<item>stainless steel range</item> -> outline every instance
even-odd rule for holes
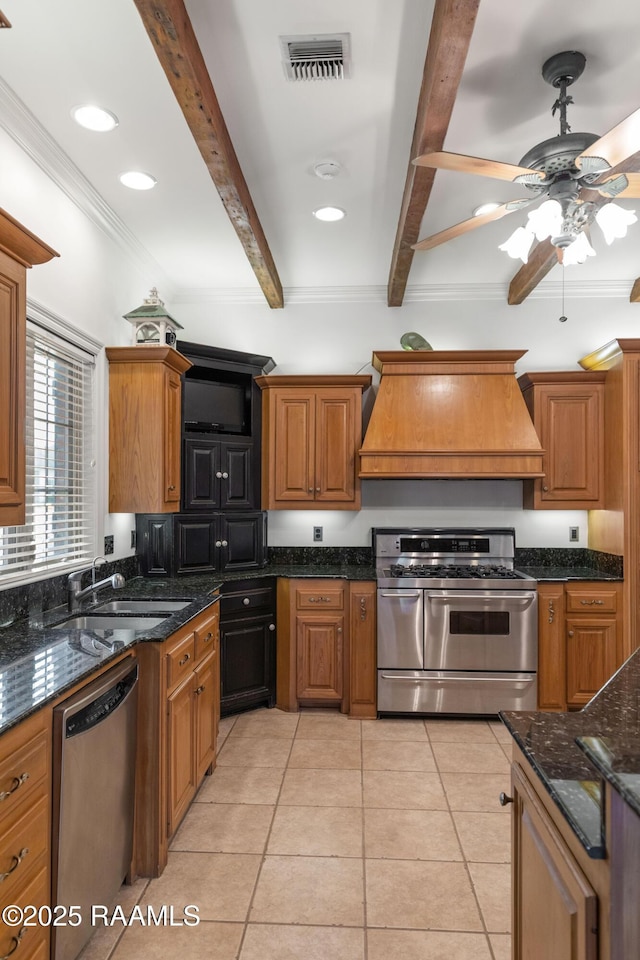
[[[383,713],[432,713],[493,715],[500,711],[537,709],[537,594],[535,580],[514,569],[515,531],[511,528],[373,528],[373,544],[377,570],[378,712]]]

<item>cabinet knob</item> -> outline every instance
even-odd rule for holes
[[[501,792],[499,796],[499,801],[502,806],[506,806],[507,805],[514,802],[513,798],[505,793],[506,792]]]
[[[574,631],[569,629],[568,634],[569,637],[573,637],[574,635]]]
[[[215,478],[221,479],[223,475],[221,471],[217,471],[215,475],[217,477]]]
[[[542,489],[544,492],[548,492],[549,489],[548,486],[544,485],[543,484]]]
[[[337,634],[341,634],[342,632],[342,627],[337,627]]]
[[[175,485],[169,485],[168,488],[169,491],[171,492],[175,491],[176,488]]]
[[[196,696],[200,696],[205,689],[204,685],[200,685],[195,691]]]
[[[228,541],[226,540],[222,540],[221,543],[222,546],[224,547],[228,546]]]
[[[313,488],[311,487],[308,488],[308,493],[313,493]]]
[[[316,487],[315,490],[315,492],[320,492],[320,487]]]
[[[247,606],[250,605],[250,598],[248,597],[244,597],[242,603]]]
[[[183,658],[179,660],[179,666],[182,666],[186,664],[190,659],[190,654],[188,653],[187,652]]]
[[[228,479],[228,475],[229,476],[227,472],[222,472],[222,478],[224,479]]]
[[[220,547],[222,546],[222,541],[218,540],[215,541],[215,546],[219,548]]]
[[[273,632],[276,628],[276,626],[274,623],[270,623],[268,627],[269,631]]]

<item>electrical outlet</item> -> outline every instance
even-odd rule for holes
[[[313,526],[313,542],[321,542],[323,539],[323,526]]]
[[[579,526],[569,526],[569,542],[579,542]]]
[[[109,555],[114,553],[114,535],[108,535],[104,537],[104,556]]]
[[[130,547],[133,549],[135,549],[137,545],[136,530],[131,530],[131,534]]]

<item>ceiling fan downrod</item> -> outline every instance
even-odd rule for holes
[[[564,136],[572,131],[567,121],[566,111],[568,105],[574,102],[572,97],[567,95],[567,88],[575,82],[583,73],[586,63],[585,55],[577,51],[565,51],[554,55],[545,61],[542,68],[542,76],[545,81],[560,91],[559,95],[552,107],[552,117],[559,111],[560,117],[560,136]]]

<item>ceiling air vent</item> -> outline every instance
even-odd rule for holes
[[[350,35],[347,33],[335,34],[303,35],[279,37],[286,78],[293,81],[336,79],[342,80],[350,77]]]
[[[8,28],[12,27],[10,22],[6,17],[0,9],[0,28]]]

